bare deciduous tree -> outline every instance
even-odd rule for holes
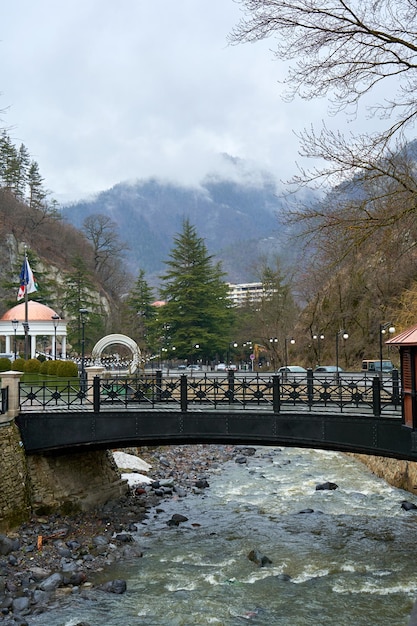
[[[396,79],[397,91],[382,103],[373,107],[373,112],[385,118],[395,114],[396,121],[384,132],[385,138],[413,122],[416,116],[417,60],[417,6],[414,0],[236,0],[242,5],[246,15],[231,33],[231,41],[237,43],[261,40],[270,37],[275,37],[276,44],[275,53],[278,58],[295,62],[290,67],[287,80],[289,98],[299,95],[303,98],[311,99],[330,95],[336,111],[357,107],[361,98],[382,81],[392,77]]]
[[[387,86],[386,98],[381,103],[375,102],[366,108],[368,115],[379,116],[385,122],[381,131],[347,136],[330,130],[325,125],[318,131],[310,127],[300,134],[300,155],[317,160],[323,164],[310,170],[301,169],[291,182],[297,185],[333,191],[321,202],[302,206],[296,202],[290,212],[290,219],[303,223],[305,231],[314,239],[316,248],[329,251],[331,245],[345,255],[358,249],[361,244],[382,230],[389,230],[401,224],[401,230],[407,234],[410,246],[415,246],[415,237],[410,237],[409,220],[416,210],[417,184],[415,172],[415,156],[406,149],[405,131],[414,125],[417,113],[417,3],[410,0],[236,0],[243,6],[244,16],[229,37],[234,44],[275,37],[275,53],[278,58],[291,62],[286,81],[289,99],[299,96],[306,99],[328,97],[332,113],[343,111],[356,115],[366,96],[368,102],[380,82]]]

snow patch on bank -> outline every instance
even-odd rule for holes
[[[148,484],[154,481],[145,474],[151,469],[151,465],[136,456],[119,451],[113,451],[113,457],[117,465],[122,473],[121,477],[128,482],[130,487],[145,483]],[[127,470],[124,473],[123,470]]]

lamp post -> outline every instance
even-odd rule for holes
[[[54,360],[56,360],[57,348],[57,329],[59,322],[60,318],[58,314],[55,313],[51,318],[53,323],[54,329]]]
[[[383,343],[382,338],[384,334],[388,331],[388,333],[392,334],[395,332],[395,328],[390,321],[389,323],[380,324],[379,327],[379,347],[380,369],[380,376],[382,379],[382,374],[383,352]]]
[[[347,332],[344,330],[339,330],[336,334],[336,376],[338,380],[339,378],[339,337],[343,338],[343,340],[347,340],[349,336]]]
[[[26,320],[22,324],[24,331],[24,337],[25,337],[24,341],[25,351],[25,360],[29,359],[28,358],[29,350],[29,324]]]
[[[231,347],[234,348],[238,347],[238,343],[236,342],[229,342],[228,346],[226,362],[227,366],[227,368],[230,364],[230,359],[231,353],[230,349]]]
[[[285,338],[285,343],[284,341],[285,347],[285,366],[286,370],[288,366],[288,344],[289,342],[292,346],[293,345],[296,343],[294,338]]]
[[[271,351],[271,356],[272,364],[274,371],[276,368],[275,364],[276,362],[276,345],[278,342],[278,338],[276,337],[272,337],[269,339]]]
[[[14,331],[14,360],[16,360],[17,354],[17,340],[16,335],[19,322],[17,319],[13,319],[11,323]]]
[[[313,340],[317,340],[317,365],[320,365],[320,353],[321,355],[320,346],[320,341],[323,341],[324,339],[324,335],[322,334],[313,334],[313,337],[312,335]]]
[[[79,310],[81,325],[81,331],[82,329],[81,338],[81,389],[84,393],[86,389],[85,362],[85,329],[86,317],[89,311],[85,308],[80,308]]]

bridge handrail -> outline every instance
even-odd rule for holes
[[[207,409],[251,409],[255,406],[278,413],[288,407],[303,406],[308,412],[319,407],[328,408],[337,407],[340,412],[348,410],[361,410],[378,416],[385,412],[401,413],[401,396],[398,372],[391,377],[381,380],[379,376],[315,376],[310,369],[304,377],[287,375],[283,377],[273,374],[240,375],[232,371],[225,376],[204,373],[191,375],[165,376],[161,371],[132,376],[96,376],[86,383],[82,381],[48,380],[33,383],[19,382],[20,412],[59,410],[84,410],[98,412],[124,407],[128,409],[139,404],[148,409],[159,409],[163,405],[171,410],[187,411],[190,406],[201,406]]]

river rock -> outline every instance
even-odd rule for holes
[[[63,577],[61,573],[56,572],[41,582],[38,586],[40,590],[48,592],[56,590],[63,582]]]
[[[209,487],[209,484],[207,480],[205,479],[197,479],[199,480],[195,481],[194,486],[199,489],[204,489]]]
[[[254,549],[248,555],[248,559],[256,564],[260,567],[264,567],[265,565],[272,564],[272,561],[266,556],[260,553],[258,550]]]
[[[15,613],[19,613],[26,612],[30,606],[30,598],[26,596],[21,596],[14,599],[12,604],[13,612]]]
[[[5,556],[9,554],[11,552],[15,550],[19,549],[19,541],[17,540],[11,539],[8,537],[4,535],[0,535],[0,555]]]
[[[170,520],[168,520],[167,524],[170,526],[178,526],[180,523],[188,521],[188,519],[187,517],[180,514],[173,514]]]
[[[254,456],[256,452],[256,448],[250,447],[244,447],[239,449],[239,453],[242,455],[247,456]]]
[[[332,482],[326,482],[316,485],[316,490],[334,490],[338,489],[338,485]]]
[[[401,508],[407,511],[413,510],[417,510],[417,506],[414,504],[408,501],[402,501],[401,506]]]
[[[100,546],[105,546],[109,543],[109,539],[106,537],[102,535],[98,535],[92,538],[92,544],[97,547]]]
[[[125,580],[121,579],[115,579],[102,584],[98,588],[108,593],[121,594],[125,593],[127,589],[127,585]]]

